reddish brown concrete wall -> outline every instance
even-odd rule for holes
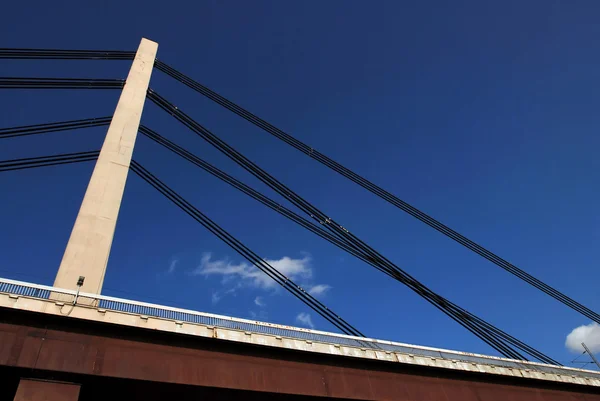
[[[22,379],[19,384],[14,400],[15,401],[78,401],[80,386],[74,384]]]
[[[388,369],[358,368],[347,358],[336,362],[348,366],[338,366],[334,363],[310,363],[303,354],[296,354],[296,358],[260,355],[240,352],[222,352],[223,342],[216,340],[198,347],[188,344],[176,346],[153,342],[149,339],[131,340],[58,329],[46,329],[7,323],[0,323],[0,365],[82,374],[245,390],[351,399],[419,401],[423,400],[456,401],[543,401],[547,400],[584,401],[600,401],[600,395],[582,393],[584,389],[549,389],[550,383],[527,381],[539,388],[486,382],[476,380],[497,381],[498,378],[487,376],[474,380],[472,376],[463,380],[405,373]],[[172,337],[174,342],[182,337]],[[439,376],[445,373],[439,369]]]

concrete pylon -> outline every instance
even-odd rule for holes
[[[53,286],[68,289],[76,289],[79,276],[86,277],[80,291],[97,294],[101,292],[121,202],[148,87],[159,44],[146,39],[142,39],[123,89],[88,186]]]

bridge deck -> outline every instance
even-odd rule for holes
[[[404,364],[512,377],[600,387],[600,372],[502,358],[373,339],[354,337],[345,335],[217,315],[153,304],[92,294],[81,293],[75,306],[75,291],[0,278],[0,307],[50,314],[114,324],[138,327],[199,337],[217,338],[222,340],[309,352],[399,363]]]

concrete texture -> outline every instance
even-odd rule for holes
[[[101,291],[128,172],[152,70],[157,51],[158,44],[146,39],[142,39],[128,76],[87,189],[54,283],[55,287],[70,289],[76,289],[76,284],[79,276],[85,276],[85,281],[81,291],[99,294]]]

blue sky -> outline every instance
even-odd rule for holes
[[[435,1],[410,3],[393,1],[328,1],[280,2],[204,1],[172,6],[151,0],[144,2],[9,2],[3,5],[4,22],[0,26],[3,47],[108,49],[134,50],[142,35],[158,42],[160,58],[364,176],[594,310],[600,310],[598,291],[600,247],[598,129],[600,124],[599,5],[596,1]],[[568,332],[591,322],[438,233],[155,70],[152,87],[431,288],[565,364],[575,357],[564,345]],[[404,342],[492,354],[493,350],[407,289],[140,136],[133,157],[263,257],[273,261],[368,336]],[[127,185],[105,282],[105,294],[236,316],[331,330],[330,326],[294,298],[262,279],[235,253],[132,174]],[[92,169],[88,164],[7,173],[0,176],[1,276],[51,285]],[[111,115],[118,99],[117,91],[4,91],[0,92],[2,127]],[[90,130],[5,140],[0,147],[0,159],[99,149],[104,129]],[[126,77],[129,62],[41,61],[1,61],[1,76]],[[276,198],[269,190],[149,102],[142,122],[245,182]],[[600,335],[590,328],[586,338]]]

